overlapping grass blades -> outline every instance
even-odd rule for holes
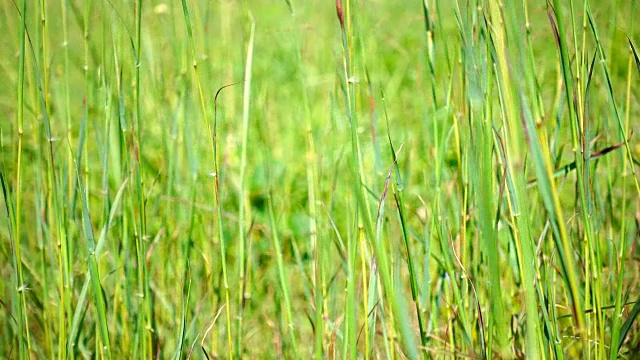
[[[257,2],[247,1],[45,1],[1,3],[0,72],[0,112],[10,121],[0,121],[0,182],[3,191],[0,230],[0,272],[8,281],[0,283],[0,352],[12,358],[342,358],[347,359],[514,358],[554,359],[630,357],[638,348],[637,229],[640,188],[638,181],[638,56],[637,2],[618,2],[619,7],[587,0],[556,0],[548,2],[480,0],[460,1],[425,0],[397,3],[358,0]]]

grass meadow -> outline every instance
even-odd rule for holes
[[[0,10],[0,359],[252,359],[267,358],[334,359],[640,359],[640,231],[640,3],[635,0],[552,0],[546,1],[450,0],[279,0],[275,1],[191,0],[4,0]]]

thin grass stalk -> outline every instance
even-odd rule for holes
[[[488,184],[478,186],[483,169],[480,165],[485,161],[480,157],[484,156],[482,147],[484,128],[479,127],[484,121],[485,112],[491,113],[490,104],[485,105],[480,102],[485,92],[490,92],[490,86],[484,86],[485,78],[483,62],[485,56],[483,52],[486,45],[482,43],[484,28],[479,16],[481,7],[477,2],[466,4],[463,12],[456,1],[454,11],[460,39],[460,45],[458,65],[460,74],[455,83],[460,88],[463,95],[459,109],[466,117],[465,140],[465,153],[469,153],[461,161],[462,200],[463,208],[461,219],[460,238],[450,239],[451,260],[455,259],[452,269],[458,269],[459,289],[460,294],[468,293],[470,296],[463,297],[464,305],[473,314],[461,319],[467,323],[465,330],[467,334],[462,338],[471,348],[484,354],[504,354],[505,347],[500,343],[496,352],[495,348],[494,326],[504,329],[504,320],[493,321],[503,316],[490,311],[483,317],[481,307],[472,305],[472,300],[480,301],[474,289],[473,280],[483,267],[485,257],[490,270],[492,266],[491,251],[483,251],[487,245],[486,232],[480,225],[479,237],[466,237],[474,210],[483,203],[470,197],[474,188],[479,190],[475,193],[485,196],[490,194]],[[440,169],[445,167],[444,156],[447,147],[443,146],[436,165],[438,190],[443,186]],[[454,78],[457,68],[451,71],[447,107],[456,100],[451,98],[451,89],[454,85]],[[495,280],[490,275],[487,284],[490,289],[488,295],[492,301],[497,294],[493,291]],[[478,224],[482,223],[482,216],[494,211],[485,212],[481,209]],[[456,119],[452,133],[460,132]],[[437,205],[438,217],[447,217]],[[438,191],[437,204],[442,202],[442,191]],[[499,302],[491,301],[490,310],[495,306],[499,306]],[[473,323],[476,319],[478,334],[476,335]],[[471,273],[467,274],[465,266],[469,266]],[[479,341],[480,346],[474,345],[472,341]],[[498,242],[496,237],[489,240]],[[505,341],[506,336],[497,341]],[[442,144],[449,142],[443,139]],[[485,317],[487,321],[485,332]],[[493,227],[493,221],[489,224]]]
[[[19,281],[20,275],[19,270],[21,265],[18,261],[20,253],[17,249],[20,245],[16,240],[14,236],[13,228],[17,222],[15,212],[10,195],[2,170],[0,168],[0,182],[2,189],[6,213],[9,220],[8,227],[10,244],[11,244],[13,268],[13,280],[15,288],[12,292],[12,310],[20,316],[16,321],[18,329],[18,359],[24,359],[29,358],[30,354],[26,349],[24,334],[24,310],[22,306],[22,292],[25,290]]]
[[[535,68],[536,61],[535,60],[535,54],[533,46],[536,42],[532,36],[532,26],[530,22],[529,6],[527,0],[523,0],[523,7],[522,9],[525,20],[524,32],[526,49],[523,53],[523,57],[530,68]],[[528,78],[531,94],[531,96],[535,97],[535,101],[532,100],[534,112],[538,123],[545,121],[545,109],[542,94],[540,90],[540,85],[538,77],[534,72]]]
[[[490,285],[491,318],[495,327],[497,351],[502,358],[511,357],[506,336],[499,334],[508,334],[508,323],[506,317],[507,313],[502,298],[502,289],[499,258],[499,248],[497,232],[495,227],[494,214],[496,214],[496,208],[492,198],[492,191],[495,187],[493,183],[493,173],[492,154],[493,142],[491,116],[487,109],[485,117],[479,113],[475,121],[483,123],[476,125],[476,133],[479,138],[476,151],[478,157],[477,164],[479,164],[477,184],[478,200],[478,207],[483,244],[486,251]]]
[[[342,351],[342,358],[345,359],[355,360],[357,357],[357,342],[356,333],[357,321],[356,316],[357,312],[356,307],[356,287],[355,283],[357,279],[356,274],[356,263],[357,241],[362,235],[363,230],[362,225],[358,225],[356,233],[350,233],[347,238],[347,268],[346,291],[346,301],[344,330],[345,338]]]
[[[536,260],[532,253],[533,247],[531,239],[529,214],[527,207],[524,188],[523,159],[523,150],[519,130],[521,129],[516,112],[517,105],[511,91],[512,87],[512,77],[507,60],[506,31],[500,4],[494,1],[489,3],[490,22],[493,26],[490,35],[491,42],[495,47],[494,72],[497,79],[496,83],[500,100],[504,127],[502,136],[505,141],[505,160],[508,190],[507,202],[509,207],[510,219],[516,230],[512,232],[516,246],[520,253],[522,260],[522,285],[525,296],[526,328],[526,343],[530,358],[539,358],[540,351],[537,334],[540,329],[537,308],[537,295],[534,288],[536,271]]]
[[[565,40],[564,20],[563,16],[562,5],[556,0],[554,3],[556,15],[557,32],[556,37],[560,50],[560,54],[565,90],[565,98],[570,105],[569,107],[570,117],[574,134],[574,146],[577,145],[576,125],[575,123],[578,119],[573,106],[572,98],[574,90],[573,81],[569,65],[568,52],[567,46]],[[584,305],[581,302],[576,283],[574,271],[569,263],[572,260],[570,256],[571,252],[563,222],[559,222],[557,228],[562,242],[559,246],[561,261],[563,262],[566,274],[566,278],[573,304],[573,311],[580,336],[586,336],[585,320],[583,314]],[[577,164],[579,166],[578,171],[578,177],[580,192],[584,192],[583,175],[581,164]],[[553,205],[557,212],[560,207],[556,197]],[[577,159],[577,163],[581,161]]]
[[[58,350],[60,350],[59,356],[66,356],[66,331],[67,323],[64,315],[70,313],[71,301],[71,282],[69,274],[70,262],[68,258],[67,229],[65,229],[64,194],[62,184],[58,179],[54,158],[54,147],[53,143],[56,139],[53,134],[52,126],[49,116],[50,101],[49,96],[49,65],[47,41],[48,37],[47,14],[46,1],[41,1],[39,6],[40,14],[40,61],[42,65],[42,76],[37,66],[37,56],[33,47],[32,52],[37,86],[35,88],[40,105],[40,109],[44,122],[44,137],[46,141],[42,155],[47,160],[42,163],[47,169],[47,193],[46,206],[48,217],[48,224],[52,224],[52,228],[48,233],[48,241],[58,256],[59,264],[59,289],[60,299],[58,323],[60,332],[59,337]],[[47,273],[43,273],[42,278],[45,285],[45,299],[46,297],[49,277]],[[48,311],[45,307],[44,331],[48,333]],[[54,356],[52,340],[50,338],[47,342],[50,349],[50,356]]]
[[[43,136],[45,143],[40,149],[42,157],[47,159],[42,164],[46,164],[47,172],[47,187],[49,196],[47,196],[47,207],[53,211],[48,211],[50,222],[55,224],[57,230],[51,232],[53,236],[50,240],[54,240],[58,235],[57,244],[60,244],[60,234],[64,236],[65,232],[62,225],[64,217],[61,204],[63,199],[58,196],[59,192],[54,159],[54,150],[53,143],[55,140],[50,122],[47,89],[48,80],[46,78],[48,72],[48,68],[46,62],[46,18],[44,4],[41,4],[41,24],[43,28],[40,39],[42,52],[40,53],[43,70],[41,74],[38,64],[38,54],[37,54],[28,32],[26,34],[29,42],[34,68],[34,75],[35,81],[34,94],[36,103],[39,103],[40,114],[43,120]],[[46,288],[48,277],[46,273],[42,275]],[[67,291],[68,286],[63,286],[62,294]],[[47,312],[45,309],[45,323],[47,316]],[[62,304],[60,308],[65,308]]]
[[[315,255],[314,259],[313,278],[315,311],[314,326],[315,331],[314,350],[314,356],[316,360],[321,360],[323,353],[323,339],[325,330],[324,317],[326,308],[324,304],[324,295],[326,287],[325,280],[325,271],[324,267],[327,250],[324,241],[318,242],[317,205],[317,197],[316,193],[318,188],[317,161],[316,149],[314,144],[313,129],[308,91],[307,78],[303,68],[302,47],[298,29],[297,15],[294,9],[294,4],[289,0],[285,0],[290,12],[294,29],[293,34],[295,49],[296,74],[302,98],[306,128],[306,168],[309,215],[309,240]]]
[[[71,322],[71,326],[69,332],[69,336],[68,347],[66,351],[70,358],[74,357],[73,347],[78,345],[73,343],[74,342],[79,333],[82,319],[86,310],[86,300],[89,288],[93,283],[92,276],[88,274],[85,281],[76,303],[76,308]],[[106,219],[106,223],[101,232],[94,249],[94,258],[97,258],[101,254],[107,238],[107,234],[111,224],[113,223],[126,188],[128,181],[126,178],[116,193],[110,208],[108,215]]]
[[[129,139],[131,138],[131,128],[127,120],[128,113],[125,105],[126,97],[124,86],[123,63],[120,58],[115,37],[112,41],[114,70],[117,89],[117,103],[118,133],[119,139],[118,143],[119,155],[113,159],[120,166],[114,167],[114,172],[123,173],[131,173],[131,147]],[[123,253],[120,261],[127,264],[131,254],[131,223],[135,232],[135,212],[133,202],[133,196],[126,196],[126,209],[121,216],[120,220],[122,224],[120,229],[122,241]],[[128,316],[133,316],[134,303],[137,299],[129,294],[135,294],[135,288],[138,283],[138,277],[134,268],[130,265],[124,265],[123,275],[126,280],[123,292],[129,296],[124,296],[125,308],[130,310]],[[135,358],[140,356],[141,347],[140,331],[131,330],[125,333],[122,342],[131,346],[130,356]],[[139,325],[144,316],[139,314],[137,323],[123,323],[123,330],[143,328]],[[87,109],[85,105],[81,135],[84,136]],[[133,43],[133,38],[129,33],[129,42]],[[135,184],[130,184],[128,190],[132,188]],[[87,282],[84,288],[89,288]],[[136,256],[135,249],[132,256]],[[136,181],[135,177],[131,182]]]
[[[345,103],[351,129],[351,161],[353,176],[353,186],[356,193],[355,218],[356,231],[348,233],[346,248],[347,252],[346,297],[346,302],[344,328],[344,338],[342,353],[342,359],[356,359],[357,352],[355,331],[356,323],[356,304],[355,283],[357,238],[362,230],[361,217],[366,217],[366,210],[361,202],[364,198],[362,186],[361,157],[357,135],[357,121],[355,105],[354,82],[352,75],[353,66],[351,62],[351,44],[349,40],[351,27],[351,3],[347,0],[345,9],[341,0],[336,0],[337,13],[341,28],[343,55],[343,80]]]
[[[444,222],[434,219],[432,226],[435,238],[439,243],[442,257],[440,265],[444,271],[440,277],[445,293],[444,298],[454,298],[451,307],[451,313],[448,317],[448,328],[452,328],[457,324],[461,325],[460,335],[449,332],[449,341],[452,349],[465,348],[473,348],[473,343],[469,318],[467,312],[467,308],[464,303],[465,298],[456,275],[456,266],[460,264],[454,261],[455,254],[452,255],[449,231]],[[462,338],[460,346],[455,346],[458,342],[458,336]]]
[[[67,359],[67,316],[66,309],[70,307],[67,294],[66,294],[69,282],[69,272],[65,271],[69,262],[69,249],[68,238],[61,223],[58,223],[58,229],[60,248],[58,252],[58,287],[60,295],[60,306],[58,312],[58,356],[62,359]],[[71,145],[72,133],[72,122],[70,100],[70,87],[69,76],[70,70],[69,51],[68,28],[68,11],[67,0],[61,0],[61,15],[63,42],[64,64],[64,82],[63,80],[66,127],[66,142]],[[68,199],[73,196],[73,180],[72,171],[67,171],[66,194],[61,194]],[[66,163],[73,164],[73,153],[69,145],[68,149]]]
[[[25,359],[30,358],[31,350],[29,327],[29,319],[25,296],[26,288],[23,281],[21,242],[22,236],[22,182],[23,165],[22,158],[23,154],[24,116],[24,84],[26,53],[25,47],[27,20],[26,18],[27,14],[26,0],[23,0],[21,12],[18,70],[17,107],[17,159],[15,200],[14,233],[12,245],[15,276],[15,296],[13,300],[14,311],[18,314],[18,333],[19,359]],[[6,192],[5,193],[5,201],[9,203]]]
[[[184,279],[189,282],[188,294],[190,295],[190,289],[193,277],[192,274],[191,255],[192,251],[195,247],[195,229],[196,216],[197,184],[197,160],[194,153],[187,148],[186,151],[186,157],[190,167],[191,201],[190,199],[189,210],[187,216],[189,220],[188,241],[182,247],[182,256],[184,260],[183,265]],[[184,103],[187,85],[185,80],[180,88],[180,99],[176,111],[176,118],[174,131],[178,132],[180,117],[177,113],[184,110],[185,105]],[[190,138],[190,133],[188,129],[184,129],[184,135],[186,139]],[[178,164],[177,155],[175,155],[175,167],[177,172]],[[186,329],[182,336],[181,341],[186,341]],[[183,317],[187,317],[187,307],[185,307]],[[193,141],[186,140],[184,144],[191,144]],[[183,355],[180,353],[176,355],[176,360]],[[184,127],[189,127],[186,123]],[[176,210],[176,215],[179,213]]]
[[[625,130],[624,125],[620,116],[618,108],[613,91],[613,86],[607,65],[607,61],[598,33],[590,6],[590,2],[586,1],[586,12],[597,49],[600,60],[601,67],[606,81],[608,98],[617,124],[619,133],[624,143],[629,162],[629,166],[634,161],[629,142],[629,138]],[[630,166],[631,172],[633,175],[635,188],[638,196],[640,197],[640,182],[636,173],[635,166]]]
[[[177,349],[174,359],[179,360],[183,358],[184,340],[185,340],[186,324],[187,310],[189,305],[191,289],[191,279],[188,277],[184,279],[183,291],[182,295],[183,301],[182,309],[181,322],[179,333],[178,349]],[[190,272],[186,269],[185,273],[190,276]]]
[[[496,141],[494,117],[494,104],[491,99],[495,93],[495,80],[491,75],[494,68],[492,58],[493,50],[487,24],[487,19],[483,16],[484,23],[481,28],[484,40],[483,48],[485,52],[486,62],[483,70],[486,84],[484,92],[484,100],[482,116],[482,123],[480,127],[480,148],[484,147],[480,157],[484,158],[480,165],[482,169],[479,190],[492,188],[496,189],[495,185],[491,186],[494,174],[484,172],[492,167],[489,163],[493,162],[493,156],[487,159],[488,154],[495,152],[496,171],[502,171],[502,178],[497,177],[496,181],[500,181],[497,203],[489,196],[485,199],[480,199],[479,205],[490,207],[489,214],[495,214],[495,218],[491,223],[482,211],[480,215],[481,229],[483,237],[487,234],[494,234],[482,240],[488,245],[486,251],[491,252],[490,248],[497,245],[496,254],[499,254],[500,249],[498,225],[502,210],[503,191],[506,186],[506,169],[504,159],[500,157],[500,152],[504,147],[503,141]],[[505,304],[502,292],[502,284],[498,293],[491,292],[493,312],[499,311],[498,317],[489,319],[495,321],[498,334],[506,334],[508,324],[503,313],[509,315],[508,310],[504,308]],[[493,351],[489,350],[491,345],[487,346],[484,334],[484,317],[481,312],[480,305],[478,305],[478,325],[480,332],[481,347],[484,351],[484,356],[488,358],[493,356]],[[500,258],[491,260],[491,256],[488,252],[489,278],[493,288],[495,273],[498,269],[498,278],[500,269],[492,268],[499,263]],[[512,349],[499,338],[497,340],[501,356],[513,356]],[[520,252],[516,250],[516,257],[521,265],[522,263]],[[488,335],[493,338],[491,330]],[[485,197],[485,194],[480,194],[481,198]],[[493,301],[498,302],[496,307]]]
[[[213,179],[214,195],[214,205],[216,208],[216,218],[218,237],[220,244],[220,253],[223,276],[223,282],[225,301],[228,348],[229,360],[234,359],[234,352],[232,330],[231,324],[230,293],[227,270],[226,249],[226,245],[224,237],[221,202],[219,185],[218,160],[217,125],[216,114],[214,110],[214,123],[212,127],[209,121],[206,103],[200,78],[194,42],[192,27],[186,0],[182,0],[182,6],[193,63],[194,72],[199,95],[201,108],[210,142],[210,150],[212,155],[213,169],[212,175]],[[222,89],[221,87],[216,94],[216,98]],[[214,106],[216,100],[214,97]]]
[[[378,267],[382,280],[384,292],[388,297],[390,301],[395,320],[395,326],[398,327],[406,355],[411,359],[417,359],[418,355],[416,346],[410,329],[405,307],[401,297],[393,284],[386,250],[381,240],[374,241],[375,237],[371,215],[367,204],[364,185],[365,180],[362,165],[360,147],[357,134],[358,127],[355,98],[355,80],[352,76],[353,66],[348,38],[351,33],[351,21],[350,6],[351,2],[347,0],[346,13],[341,0],[336,0],[337,13],[341,28],[343,55],[343,78],[345,86],[345,100],[347,107],[347,116],[350,122],[351,134],[352,160],[353,171],[356,176],[354,183],[354,188],[356,200],[356,210],[364,221],[358,231],[364,231],[366,236],[371,240],[378,263]]]
[[[294,355],[297,359],[300,355],[298,348],[296,333],[294,323],[293,313],[289,290],[288,278],[284,264],[281,245],[281,241],[279,237],[278,228],[275,218],[273,207],[273,200],[270,193],[268,196],[268,202],[269,220],[271,228],[271,234],[274,247],[276,254],[276,261],[277,263],[279,280],[285,307],[285,312],[287,323],[287,329]]]
[[[100,189],[101,193],[105,195],[102,209],[102,216],[108,228],[109,222],[109,216],[112,204],[111,201],[111,192],[109,184],[109,172],[110,156],[109,149],[111,140],[112,116],[111,108],[112,102],[112,97],[108,96],[110,89],[110,80],[104,72],[101,77],[99,92],[101,92],[103,105],[102,108],[104,118],[103,129],[104,137],[100,146],[102,149],[101,155],[102,157],[100,165],[101,180]],[[108,50],[107,42],[103,39],[103,50],[101,54],[101,63],[104,68],[108,61],[106,57]],[[116,319],[115,315],[107,314],[107,320]],[[103,37],[106,32],[105,29],[106,25],[103,21]],[[117,335],[115,334],[110,337],[117,341]],[[106,325],[113,327],[114,321]],[[115,311],[119,308],[115,305],[112,309]],[[110,299],[116,299],[113,295]],[[99,259],[98,254],[95,259]],[[105,295],[105,302],[107,301]]]
[[[411,250],[407,227],[408,227],[405,212],[404,198],[402,192],[403,185],[399,179],[399,172],[396,167],[396,174],[397,180],[396,187],[394,187],[394,196],[400,219],[402,231],[402,235],[404,242],[407,259],[409,274],[412,299],[414,303],[419,330],[419,336],[422,347],[426,349],[427,345],[426,331],[422,316],[422,307],[418,295],[418,287],[416,270],[414,264],[415,261],[413,253]],[[427,356],[426,352],[423,352],[423,359]]]
[[[84,298],[89,290],[90,280],[90,276],[87,276],[83,290],[75,305],[75,311],[67,333],[67,339],[65,339],[65,352],[68,358],[75,358],[75,340],[78,333],[79,333],[81,322],[80,316],[83,315],[84,309]],[[75,156],[72,163],[78,170],[82,160],[82,155],[84,152],[86,133],[87,113],[86,100],[82,108],[82,116],[80,120],[80,124],[78,136],[78,143]],[[74,183],[74,187],[79,194],[79,178],[76,176]],[[72,199],[72,203],[75,204],[75,195]],[[71,286],[66,286],[64,291],[70,291],[66,289]],[[71,144],[69,143],[70,152],[71,150]]]
[[[462,62],[460,58],[461,54],[455,55],[459,58],[455,65],[452,65],[448,54],[446,54],[448,70],[448,94],[445,102],[445,106],[451,113],[452,126],[451,131],[454,138],[456,160],[457,159],[459,165],[458,170],[460,193],[461,214],[459,216],[460,229],[459,230],[460,237],[455,245],[457,254],[462,264],[471,264],[472,267],[477,267],[478,263],[476,260],[479,254],[473,255],[472,246],[475,244],[467,238],[468,232],[468,226],[471,212],[469,198],[470,191],[469,170],[469,155],[473,153],[470,149],[470,141],[465,141],[470,135],[468,127],[463,127],[463,116],[459,113],[453,113],[452,109],[453,95],[453,89],[457,86],[461,89],[461,93],[465,93],[466,79],[462,66]],[[454,11],[459,34],[463,35],[459,6],[457,2]],[[442,216],[438,204],[442,201],[441,196],[441,183],[438,183],[436,201],[435,207],[438,208],[436,216]],[[439,168],[443,165],[440,161],[443,155],[438,158],[435,171],[440,172]],[[467,112],[466,105],[467,101],[461,101],[461,110]],[[447,46],[443,37],[441,43],[446,52]],[[437,8],[439,18],[441,15],[441,6]],[[444,32],[441,24],[441,30],[438,32]],[[463,247],[464,243],[468,246]],[[436,178],[440,181],[440,177]]]
[[[586,338],[586,324],[583,313],[584,305],[578,286],[576,270],[573,262],[571,245],[569,241],[562,214],[559,197],[553,177],[553,173],[545,131],[541,131],[539,135],[532,121],[529,107],[525,101],[522,106],[522,116],[527,138],[532,155],[544,203],[550,218],[563,270],[564,278],[568,288],[571,304],[577,327],[578,336],[583,339],[582,344],[583,350],[588,348]],[[556,39],[560,48],[566,100],[569,104],[573,104],[574,84],[567,58],[567,48],[564,38],[564,24],[561,30],[559,25],[556,34]],[[578,128],[579,120],[574,107],[569,105],[570,119],[574,133],[578,134]],[[587,204],[584,178],[585,174],[581,170],[578,178],[580,191],[582,195],[582,203]],[[535,93],[531,72],[525,72],[525,83],[530,93]],[[585,225],[589,228],[586,232],[587,244],[591,238],[590,225],[588,218]],[[540,118],[539,111],[533,103],[533,117]],[[557,16],[559,22],[563,22],[561,11]],[[524,64],[527,68],[532,69],[532,64]]]
[[[368,360],[371,356],[371,342],[369,336],[370,336],[369,305],[369,297],[367,273],[367,252],[366,240],[364,236],[359,237],[360,254],[360,258],[362,275],[361,279],[362,283],[362,292],[363,296],[362,301],[362,314],[363,322],[362,328],[364,340],[364,358]],[[360,338],[360,333],[357,337]]]
[[[85,244],[86,248],[93,295],[94,304],[98,321],[96,325],[99,330],[100,338],[100,349],[99,353],[107,359],[111,359],[111,349],[108,326],[106,316],[106,310],[105,297],[100,280],[100,276],[96,256],[96,248],[88,205],[83,182],[78,173],[78,178],[79,190],[81,194],[83,219],[83,229],[85,233]],[[98,341],[96,345],[98,348]]]
[[[250,23],[250,34],[247,49],[244,78],[243,107],[241,141],[240,179],[238,199],[238,222],[239,226],[238,233],[238,247],[239,255],[238,266],[240,290],[238,297],[238,307],[236,337],[236,349],[238,358],[241,358],[243,354],[243,319],[245,303],[246,299],[245,294],[245,288],[246,284],[245,273],[247,264],[245,230],[247,226],[245,219],[245,205],[248,201],[245,188],[247,159],[247,150],[249,126],[250,114],[251,90],[251,77],[253,58],[255,30],[255,21],[252,15],[249,13]]]
[[[49,102],[49,75],[48,77],[49,71],[47,53],[48,26],[47,25],[47,9],[45,0],[41,0],[39,5],[40,15],[40,30],[41,42],[41,62],[43,66],[43,80],[44,96],[45,104],[47,104],[47,111],[50,109],[48,108]]]
[[[435,62],[435,53],[433,35],[434,30],[432,22],[429,15],[429,7],[428,0],[422,0],[423,16],[425,24],[426,37],[427,61],[429,70],[428,74],[429,74],[430,81],[431,95],[434,107],[438,104],[436,91],[437,89],[436,85]]]
[[[375,256],[372,256],[371,265],[372,269],[369,281],[369,300],[368,309],[373,312],[374,317],[380,312],[380,322],[384,329],[383,338],[386,353],[388,358],[395,359],[396,357],[395,346],[392,345],[393,338],[395,338],[395,330],[394,326],[395,322],[394,309],[390,308],[387,315],[384,309],[384,290],[381,286],[379,277],[378,260]],[[378,206],[378,212],[376,218],[375,226],[376,236],[375,240],[378,244],[383,241],[383,235],[385,220],[385,210],[384,201],[381,201]],[[390,129],[389,115],[387,109],[386,101],[384,92],[381,92],[382,101],[387,129]],[[375,320],[371,325],[371,343],[375,343]],[[379,302],[381,311],[377,311],[376,306]],[[386,326],[390,326],[389,335],[386,331]],[[389,130],[387,130],[389,144],[391,144],[389,136]]]
[[[137,227],[139,232],[135,235],[137,258],[138,279],[139,293],[142,294],[142,313],[141,320],[143,325],[142,332],[142,355],[144,358],[153,356],[153,341],[152,336],[153,332],[152,317],[151,293],[149,288],[148,269],[145,257],[147,253],[147,224],[145,190],[144,176],[141,161],[141,154],[143,150],[142,125],[143,118],[141,105],[142,91],[142,86],[140,82],[140,70],[142,66],[141,53],[142,9],[143,0],[137,0],[135,3],[134,13],[135,19],[135,49],[134,58],[135,62],[134,66],[135,70],[134,75],[135,79],[134,92],[135,122],[134,162],[135,170],[135,184],[137,196],[138,219],[138,223]]]
[[[322,359],[323,353],[323,340],[326,328],[324,322],[327,309],[325,295],[327,286],[325,264],[330,255],[325,241],[318,241],[317,209],[316,190],[318,188],[317,161],[312,128],[308,97],[305,85],[303,92],[305,99],[305,109],[307,121],[307,173],[307,182],[309,210],[309,223],[310,239],[315,252],[314,282],[315,316],[315,325],[314,358],[318,360]],[[293,331],[294,324],[291,325]]]
[[[614,360],[618,358],[620,347],[615,345],[621,344],[621,337],[623,294],[626,254],[626,246],[625,235],[627,231],[627,177],[626,170],[629,165],[627,162],[628,157],[624,156],[622,162],[622,197],[621,212],[622,216],[620,228],[620,233],[623,240],[619,242],[616,257],[616,276],[617,280],[614,300],[615,308],[613,315],[611,317],[611,337],[609,353],[609,359]],[[634,59],[638,61],[637,55],[630,40],[629,41],[630,46],[629,53],[629,57],[627,65],[627,79],[625,109],[625,121],[624,123],[625,133],[629,132],[631,113],[631,101],[632,95],[631,91],[632,77],[632,70]],[[635,26],[635,18],[631,18],[629,34],[633,35]],[[631,2],[630,7],[630,13],[633,13],[635,6],[635,2]],[[640,66],[638,69],[640,75]]]
[[[601,282],[602,274],[599,258],[599,240],[594,232],[592,195],[591,184],[590,145],[591,141],[590,128],[587,111],[589,88],[593,67],[589,68],[586,58],[586,24],[587,16],[583,15],[582,48],[580,52],[577,33],[573,0],[569,3],[571,7],[571,22],[573,29],[573,40],[575,48],[575,55],[580,54],[580,61],[576,61],[576,78],[575,105],[576,119],[571,121],[572,125],[572,137],[574,144],[574,149],[580,148],[582,157],[576,160],[576,166],[579,185],[579,193],[584,225],[585,249],[584,250],[586,287],[585,294],[591,294],[593,305],[589,296],[585,297],[585,308],[595,308],[594,333],[598,334],[598,339],[595,343],[599,359],[605,357],[604,349],[605,337],[602,309],[602,286]],[[587,351],[591,351],[588,346]]]
[[[562,347],[561,340],[560,330],[558,326],[558,318],[556,312],[556,307],[552,306],[549,312],[548,328],[550,341],[549,342],[552,348],[550,352],[554,355],[547,358],[555,358],[559,360],[564,360],[564,351]],[[556,274],[554,270],[550,269],[550,267],[546,267],[543,277],[541,277],[542,281],[547,289],[544,290],[548,293],[547,302],[550,304],[556,304],[555,289],[549,289],[549,285],[555,285]],[[541,296],[541,303],[544,303]]]
[[[42,298],[49,298],[50,294],[50,290],[49,277],[47,271],[48,262],[46,257],[45,244],[51,241],[45,231],[47,222],[43,216],[36,219],[36,238],[39,255],[40,269],[40,274],[42,282]],[[53,344],[51,322],[51,311],[47,308],[42,308],[42,324],[44,335],[44,347],[43,352],[45,356],[54,357],[55,352],[55,348]],[[34,204],[36,213],[43,213],[47,200],[42,197],[44,185],[41,179],[36,179],[36,194]],[[42,163],[37,165],[43,167]]]
[[[482,245],[486,254],[490,288],[489,294],[490,300],[489,334],[490,338],[488,349],[492,348],[494,327],[496,334],[504,334],[496,336],[497,354],[503,358],[513,356],[510,352],[506,335],[508,331],[508,324],[502,296],[502,286],[500,273],[499,246],[497,232],[494,217],[498,210],[494,203],[493,196],[494,183],[493,148],[494,142],[491,100],[493,87],[493,82],[491,78],[484,75],[483,70],[490,74],[491,68],[488,55],[492,49],[488,46],[489,41],[476,45],[471,43],[468,36],[472,33],[483,33],[484,27],[478,24],[479,29],[474,29],[467,31],[458,10],[457,15],[463,47],[463,63],[466,81],[463,85],[465,90],[470,114],[471,134],[475,135],[472,147],[474,156],[474,170],[471,174],[471,179],[474,184],[479,215],[479,222],[482,238]],[[483,60],[482,52],[486,48],[486,65],[476,63]]]
[[[93,38],[92,33],[90,34],[91,15],[92,1],[84,1],[81,11],[78,7],[73,9],[78,20],[82,15],[83,53],[83,79],[84,83],[83,94],[83,101],[85,116],[88,111],[87,109],[90,104],[92,91],[91,82],[90,64],[91,52],[90,43]],[[79,149],[74,166],[75,173],[74,180],[74,193],[72,201],[72,208],[76,207],[78,195],[80,198],[80,206],[82,210],[82,215],[81,219],[85,233],[85,250],[87,250],[87,262],[91,271],[96,270],[97,266],[91,269],[92,265],[90,257],[88,240],[89,236],[85,227],[83,196],[89,199],[88,188],[81,187],[81,177],[87,183],[91,183],[89,170],[88,151],[85,147]],[[98,320],[93,325],[93,332],[97,334],[101,334],[94,343],[93,353],[103,354],[100,348],[100,344],[105,342],[100,329],[101,322],[99,318],[102,313],[102,307],[100,304],[102,293],[95,291],[96,287],[93,283],[96,281],[94,273],[94,277],[89,276],[91,280],[93,300]],[[70,253],[75,249],[69,249]],[[84,145],[84,140],[80,142]]]
[[[404,184],[400,172],[397,155],[398,155],[391,140],[388,118],[387,116],[387,136],[392,156],[392,164],[388,174],[384,192],[383,199],[386,195],[389,180],[392,173],[395,173],[395,183],[392,187],[394,198],[400,221],[402,232],[402,236],[407,257],[407,261],[412,299],[414,303],[419,329],[419,337],[423,348],[427,349],[427,336],[425,327],[422,316],[422,308],[418,293],[418,284],[416,270],[414,264],[415,260],[410,247],[410,242],[408,232],[408,225],[405,213],[405,207],[403,189],[404,191]],[[424,351],[422,356],[426,359],[427,354]]]
[[[372,254],[371,250],[367,243],[365,235],[359,241],[362,273],[362,313],[363,324],[360,328],[358,336],[359,343],[364,335],[364,358],[369,359],[375,355],[374,350],[377,350],[375,339],[376,331],[378,320],[376,295],[378,286],[377,267],[375,258]],[[379,125],[377,107],[375,101],[375,96],[369,70],[365,64],[365,72],[367,87],[366,95],[369,103],[369,107],[371,126],[371,134],[375,161],[374,171],[379,174],[384,171],[380,145],[377,130]],[[388,123],[386,104],[384,104],[384,94],[381,90],[384,113]],[[379,183],[375,177],[372,187],[379,188]],[[378,215],[376,221],[376,228],[380,220],[380,215]],[[364,57],[365,49],[362,43],[361,50]],[[387,188],[387,181],[385,181],[385,188]],[[376,236],[382,235],[377,232]],[[386,343],[388,339],[383,338]]]
[[[592,195],[591,190],[590,141],[591,143],[590,125],[587,119],[587,108],[589,89],[593,66],[589,69],[586,59],[586,48],[585,44],[586,38],[586,16],[584,16],[583,28],[582,51],[578,48],[577,30],[575,24],[575,17],[573,4],[571,0],[571,16],[574,38],[575,54],[580,54],[580,60],[576,66],[576,87],[574,104],[576,104],[576,120],[572,122],[572,136],[574,143],[574,149],[580,148],[581,158],[576,160],[576,166],[579,184],[579,193],[584,225],[585,249],[584,248],[585,277],[588,281],[585,290],[585,294],[591,294],[591,297],[585,297],[585,308],[595,308],[595,319],[593,323],[594,333],[598,335],[598,339],[595,343],[598,358],[604,358],[604,348],[601,344],[605,342],[604,323],[602,318],[601,269],[599,258],[599,246],[597,236],[594,232]],[[587,357],[591,348],[587,347]]]

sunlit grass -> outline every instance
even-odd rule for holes
[[[256,1],[17,1],[2,2],[0,77],[0,177],[2,192],[0,283],[0,355],[11,359],[140,358],[331,358],[372,359],[463,358],[600,359],[633,358],[640,350],[637,317],[640,312],[639,201],[640,61],[636,3],[556,0],[552,2],[448,1],[385,2],[369,0],[260,2]]]

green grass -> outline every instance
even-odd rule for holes
[[[0,4],[0,183],[2,187],[0,229],[0,357],[12,359],[291,358],[404,359],[433,358],[634,359],[640,351],[640,249],[640,139],[640,30],[635,23],[640,6],[636,1],[555,0],[551,2],[450,1],[430,0],[392,3],[378,0],[234,1],[14,0]]]

